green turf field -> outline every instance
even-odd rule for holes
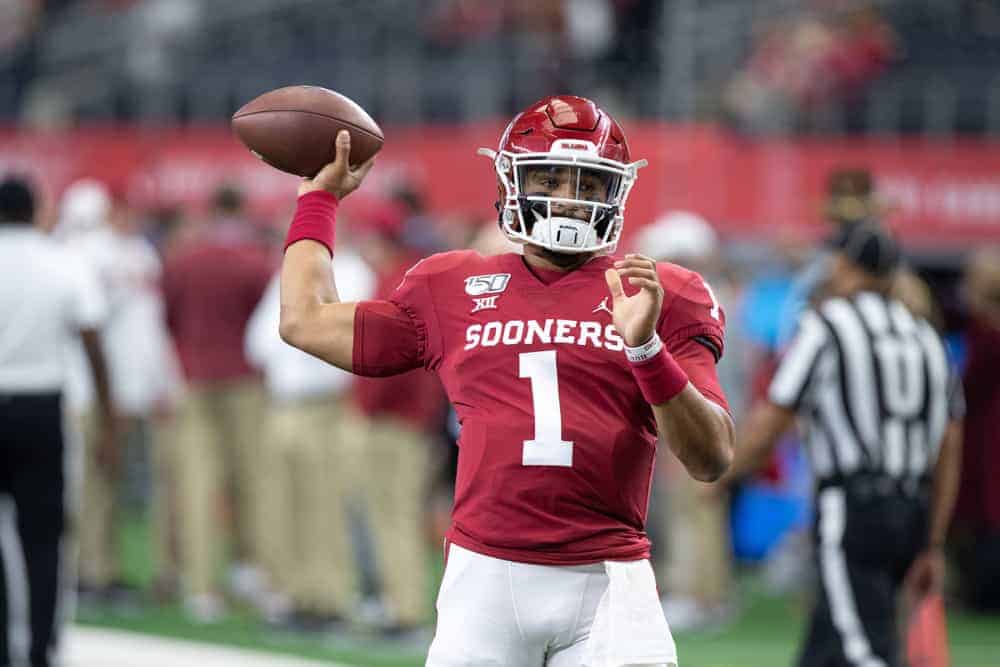
[[[266,630],[250,613],[236,613],[217,625],[199,626],[186,621],[178,608],[154,608],[135,615],[123,616],[92,612],[82,613],[82,623],[234,645],[367,666],[422,666],[422,655],[411,647],[397,647],[360,636],[308,639]],[[683,667],[774,667],[791,663],[801,624],[802,610],[797,604],[749,592],[746,597],[745,611],[738,620],[728,628],[711,634],[677,635],[679,656]],[[954,667],[997,667],[1000,663],[1000,619],[954,614],[950,615],[949,627]]]
[[[361,631],[352,635],[312,639],[267,630],[250,612],[236,612],[214,626],[200,626],[188,622],[177,607],[151,607],[125,615],[82,609],[79,615],[80,623],[233,645],[357,665],[372,666],[416,667],[423,664],[421,651],[411,646],[394,646],[365,636]],[[740,581],[743,612],[734,623],[722,630],[709,634],[680,634],[676,636],[680,662],[683,667],[775,667],[790,665],[801,630],[805,608],[803,601],[770,597],[758,590],[752,577]],[[1000,617],[985,617],[953,612],[948,616],[953,667],[1000,667]],[[129,578],[139,584],[148,583],[150,574],[145,546],[145,529],[141,523],[134,523],[126,532],[124,549]]]

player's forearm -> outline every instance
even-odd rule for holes
[[[352,364],[355,304],[339,302],[334,280],[329,251],[322,244],[309,240],[301,240],[289,246],[285,253],[281,271],[280,334],[284,342],[346,370],[351,370]]]
[[[960,480],[961,461],[962,425],[961,421],[951,421],[946,429],[935,470],[932,492],[928,538],[928,546],[939,547],[944,544],[957,499]]]
[[[733,457],[734,430],[732,420],[724,410],[702,396],[690,382],[680,393],[665,403],[652,406],[661,435],[694,479],[705,482],[715,481],[728,469]]]

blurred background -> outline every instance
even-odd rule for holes
[[[78,604],[66,611],[78,624],[156,633],[361,665],[417,665],[428,642],[454,471],[454,425],[440,389],[421,374],[397,380],[359,381],[323,369],[278,340],[275,275],[297,180],[257,161],[232,135],[227,121],[236,109],[268,89],[302,83],[325,86],[352,97],[382,125],[387,142],[371,178],[342,208],[345,245],[337,282],[356,299],[386,294],[406,267],[430,252],[459,247],[510,252],[496,228],[493,166],[474,154],[478,146],[493,147],[510,116],[543,95],[565,93],[591,97],[624,125],[633,156],[650,160],[631,196],[622,245],[697,269],[709,279],[728,314],[727,355],[720,372],[736,416],[764,390],[802,302],[803,272],[836,225],[866,218],[887,226],[903,242],[909,269],[905,295],[945,332],[969,402],[963,482],[950,553],[949,604],[954,665],[995,666],[1000,642],[1000,374],[1000,64],[1000,4],[992,0],[506,0],[240,0],[0,0],[0,173],[28,174],[48,195],[44,226],[95,264],[113,305],[106,332],[116,400],[129,425],[116,469],[101,469],[87,444],[94,406],[82,364],[69,394],[80,450]],[[660,586],[686,665],[762,666],[789,664],[800,636],[810,579],[808,465],[791,437],[762,477],[722,501],[672,490],[681,471],[662,459],[649,522]],[[708,523],[721,531],[719,539],[701,539],[679,507],[720,502]],[[228,281],[239,292],[221,309],[208,287]],[[222,247],[240,269],[221,277],[211,258]]]

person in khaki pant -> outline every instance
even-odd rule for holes
[[[244,356],[243,345],[246,325],[272,277],[275,259],[255,237],[251,226],[241,219],[242,196],[236,189],[225,187],[216,192],[214,221],[172,249],[164,264],[163,287],[167,319],[188,390],[178,410],[176,429],[177,454],[178,526],[186,611],[197,621],[216,621],[224,610],[216,575],[226,540],[220,517],[220,490],[225,492],[232,527],[234,560],[231,585],[234,593],[252,599],[258,594],[260,549],[268,528],[260,522],[260,438],[266,399],[257,374]]]
[[[373,538],[384,603],[388,612],[388,623],[382,630],[387,635],[402,634],[420,626],[427,620],[430,598],[428,591],[428,546],[426,536],[426,510],[432,446],[431,437],[423,427],[404,418],[382,414],[372,418],[362,418],[364,433],[361,449],[362,495],[367,513],[369,529]]]
[[[661,473],[657,477],[658,489],[653,510],[666,544],[657,544],[657,572],[665,595],[662,601],[665,615],[673,630],[709,629],[725,623],[735,610],[732,594],[733,569],[729,522],[728,499],[715,485],[700,482],[690,477],[674,457],[657,457]],[[708,222],[689,212],[675,211],[667,213],[642,230],[635,244],[636,249],[658,260],[671,262],[695,271],[705,278],[715,299],[729,312],[729,306],[737,300],[730,282],[721,270],[716,233]],[[718,373],[734,415],[739,414],[743,401],[742,345],[737,327],[728,327],[726,338],[726,352],[718,364]]]
[[[335,393],[271,405],[263,455],[268,471],[262,490],[265,500],[264,520],[272,526],[264,553],[265,569],[277,598],[264,609],[269,621],[281,623],[289,622],[298,629],[318,629],[349,617],[356,602],[356,570],[347,528],[345,498],[353,468],[343,456],[354,443],[345,437],[347,431],[342,428],[342,408]]]
[[[426,621],[429,609],[426,525],[426,513],[431,465],[432,435],[443,422],[445,398],[437,377],[421,369],[388,378],[356,377],[354,398],[364,433],[360,465],[361,493],[367,512],[369,529],[373,539],[387,621],[380,631],[389,636],[403,635],[421,627]],[[408,223],[402,212],[388,206],[384,213],[368,221],[373,232],[362,245],[363,254],[378,274],[375,298],[388,298],[408,269],[420,259],[403,242],[403,229]],[[403,196],[401,202],[412,204]]]
[[[260,454],[266,474],[261,483],[262,523],[267,526],[261,553],[271,592],[264,606],[265,616],[272,622],[306,630],[321,629],[350,616],[355,604],[356,572],[346,521],[346,498],[356,484],[360,440],[355,421],[346,419],[343,407],[345,393],[351,382],[349,374],[285,344],[278,335],[280,304],[278,279],[276,275],[249,322],[245,341],[247,358],[264,373],[270,401]],[[362,259],[346,250],[338,251],[337,277],[345,287],[345,298],[362,299],[370,295],[374,278]]]
[[[178,412],[176,430],[180,551],[185,587],[194,596],[214,594],[222,546],[220,537],[223,533],[219,490],[227,491],[235,553],[244,567],[258,563],[262,531],[260,486],[261,464],[259,438],[264,422],[265,396],[259,381],[251,380],[190,386]],[[207,616],[215,616],[214,602],[206,602]],[[193,600],[191,611],[197,618],[201,601]]]

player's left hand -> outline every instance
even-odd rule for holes
[[[652,338],[662,305],[664,291],[659,278],[654,260],[639,254],[627,254],[623,260],[616,261],[613,268],[606,271],[605,276],[613,301],[613,321],[616,328],[629,347],[635,347],[643,344]],[[639,292],[631,296],[626,296],[622,283],[622,278],[628,280],[629,284],[640,288]]]

